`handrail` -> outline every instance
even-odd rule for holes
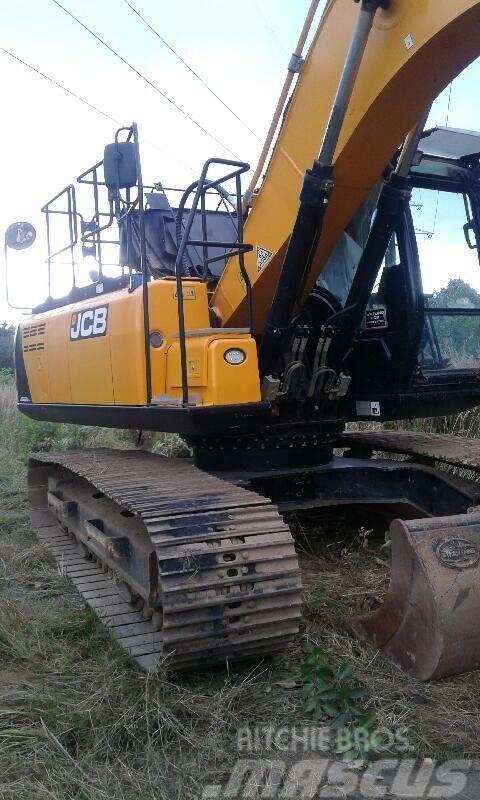
[[[245,281],[249,311],[249,330],[253,331],[253,307],[251,295],[251,283],[244,264],[244,254],[253,248],[243,243],[243,222],[241,192],[241,175],[250,169],[247,163],[212,157],[205,162],[199,179],[188,186],[181,198],[176,218],[177,254],[175,265],[175,270],[179,331],[182,390],[182,405],[187,406],[189,402],[188,391],[186,340],[182,275],[185,266],[184,257],[188,245],[202,247],[204,256],[204,271],[209,260],[205,258],[209,247],[225,249],[233,245],[237,247],[242,277]],[[235,179],[237,200],[236,209],[237,222],[236,226],[237,242],[208,241],[206,237],[205,208],[205,194],[232,179]],[[201,202],[203,240],[190,240],[190,234],[199,204]],[[212,165],[228,166],[235,168],[222,177],[214,180],[207,180],[208,171]],[[195,193],[183,233],[183,218],[186,202],[193,192]]]
[[[47,250],[48,280],[48,297],[51,298],[51,265],[53,260],[61,254],[67,251],[71,252],[71,262],[73,289],[76,286],[74,249],[78,242],[78,229],[77,218],[83,219],[77,210],[75,188],[73,184],[69,184],[52,198],[40,209],[46,216]],[[65,246],[52,253],[51,244],[50,216],[59,215],[68,215],[69,243]],[[67,198],[67,210],[52,209],[51,206],[60,199],[64,194]]]

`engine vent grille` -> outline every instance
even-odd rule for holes
[[[40,323],[28,325],[23,328],[23,339],[44,335],[46,330],[46,323]]]
[[[41,342],[37,343],[23,344],[23,351],[25,352],[43,350],[45,349],[45,345],[43,342]]]

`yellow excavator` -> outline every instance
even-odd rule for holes
[[[221,158],[207,160],[198,179],[178,195],[158,183],[143,183],[137,125],[119,129],[99,160],[44,206],[48,249],[49,296],[17,329],[15,352],[19,410],[33,419],[180,434],[191,448],[192,459],[169,459],[143,451],[98,449],[35,454],[30,458],[29,483],[32,524],[89,604],[139,667],[149,670],[165,660],[172,669],[191,669],[278,652],[297,635],[301,618],[301,577],[293,539],[283,516],[292,511],[337,506],[383,507],[392,519],[393,575],[385,604],[371,615],[349,621],[349,629],[422,681],[480,667],[480,490],[473,475],[480,470],[480,441],[388,430],[353,432],[345,429],[349,422],[381,422],[447,414],[472,408],[480,403],[480,301],[429,291],[427,278],[438,266],[429,262],[413,219],[416,191],[425,206],[439,198],[460,202],[464,217],[459,229],[466,255],[480,268],[480,134],[446,128],[424,129],[433,100],[480,52],[480,0],[328,0],[307,56],[302,53],[319,1],[312,4],[259,162],[247,191],[241,189],[248,164]],[[25,248],[35,240],[35,230],[23,221],[7,228],[4,250]],[[53,273],[60,267],[73,275],[68,295],[55,298]],[[78,280],[80,258],[96,260],[88,282]],[[453,333],[470,346],[468,357],[452,348]],[[468,467],[469,480],[444,466]],[[79,207],[80,190],[87,199],[88,214]]]

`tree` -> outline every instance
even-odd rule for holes
[[[446,287],[433,293],[428,299],[428,306],[432,307],[453,308],[480,308],[480,294],[471,286],[461,279],[451,279]]]
[[[13,371],[14,365],[14,343],[15,327],[5,322],[0,324],[0,369],[7,369]]]
[[[480,355],[480,316],[471,315],[465,316],[456,315],[440,317],[434,315],[432,319],[433,326],[441,349],[442,355],[450,360],[452,367],[470,366],[468,360],[473,358],[478,359]],[[460,279],[451,279],[446,287],[426,297],[426,305],[431,308],[468,309],[480,309],[480,294],[471,286]],[[463,363],[464,358],[467,362]]]

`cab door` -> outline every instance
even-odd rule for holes
[[[385,395],[399,395],[410,385],[416,369],[418,346],[423,318],[423,300],[414,231],[410,213],[407,209],[389,244],[364,313],[362,322],[353,342],[352,348],[345,361],[345,368],[353,377],[348,397],[358,398],[362,406],[366,397],[377,398],[383,416],[384,401]]]

